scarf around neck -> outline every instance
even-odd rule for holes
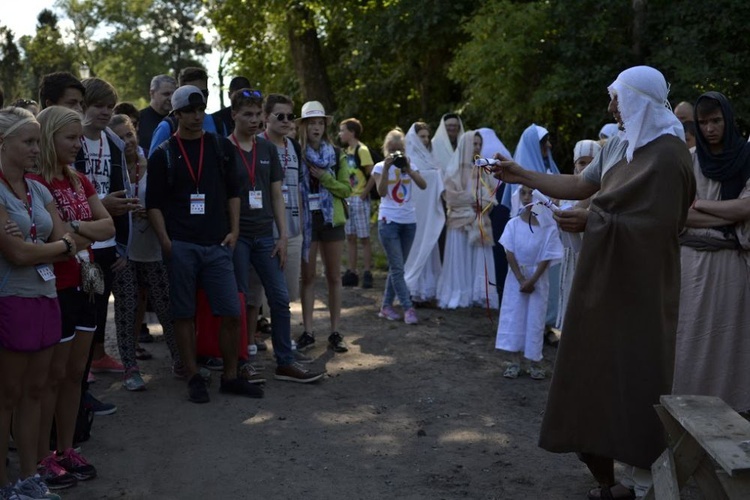
[[[326,171],[335,177],[334,168],[337,162],[337,159],[334,147],[329,142],[321,142],[319,150],[313,149],[309,144],[305,146],[305,158],[308,163]],[[326,224],[333,224],[333,195],[320,183],[318,183],[318,191],[320,195],[320,205],[323,215]],[[311,217],[306,217],[306,224],[311,221]],[[310,182],[313,182],[311,178]]]
[[[750,143],[746,142],[736,127],[733,110],[727,98],[722,93],[710,91],[700,96],[696,102],[694,109],[697,109],[698,105],[702,99],[713,99],[719,102],[724,119],[723,149],[721,153],[712,153],[708,142],[702,133],[700,127],[696,127],[696,150],[702,174],[707,178],[721,183],[721,200],[728,200],[737,199],[750,176]],[[698,123],[697,111],[694,122]]]

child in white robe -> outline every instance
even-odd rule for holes
[[[547,375],[539,363],[542,359],[543,338],[550,285],[548,274],[549,265],[563,257],[563,249],[557,227],[548,208],[538,204],[530,205],[536,201],[530,188],[522,185],[517,191],[522,208],[520,214],[509,221],[499,241],[506,251],[510,272],[507,273],[500,312],[495,348],[514,353],[513,363],[504,371],[505,378],[517,378],[521,371],[522,355],[530,361],[529,375],[536,380],[544,379]]]

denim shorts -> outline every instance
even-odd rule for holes
[[[173,240],[171,256],[167,261],[170,291],[171,309],[174,319],[186,319],[195,317],[197,291],[199,287],[205,290],[212,313],[217,316],[240,317],[240,306],[237,300],[238,292],[232,259],[232,250],[229,246],[216,245],[204,246],[182,241]]]

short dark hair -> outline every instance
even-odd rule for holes
[[[233,78],[230,82],[228,89],[230,93],[242,89],[247,89],[251,88],[251,84],[247,78],[242,76],[238,76]]]
[[[363,131],[363,128],[361,123],[358,119],[354,118],[349,118],[340,122],[340,125],[345,125],[346,129],[353,133],[355,138],[359,139]]]
[[[448,113],[443,116],[443,121],[445,121],[449,119],[456,119],[460,121],[460,116],[456,113]]]
[[[233,111],[237,111],[245,106],[257,106],[262,109],[263,105],[263,96],[259,91],[248,88],[242,88],[233,92],[231,98],[231,108]]]
[[[716,110],[723,112],[721,105],[719,101],[710,97],[702,97],[697,101],[695,108],[695,116],[704,115],[718,111]]]
[[[125,115],[129,117],[133,126],[137,129],[139,124],[140,114],[139,110],[137,109],[135,105],[129,102],[121,102],[115,106],[113,111],[114,115]]]
[[[206,70],[200,67],[186,67],[181,70],[178,77],[179,86],[183,86],[187,82],[192,82],[198,80],[208,80],[208,76]]]
[[[281,94],[270,94],[266,96],[264,103],[263,109],[266,114],[270,114],[276,104],[287,104],[293,107],[293,101],[289,96]]]
[[[46,108],[48,100],[54,105],[62,98],[68,88],[78,89],[85,98],[86,90],[81,81],[69,72],[55,72],[43,76],[39,88],[39,104],[42,109]]]

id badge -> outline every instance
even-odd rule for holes
[[[314,194],[310,194],[309,197],[309,207],[311,211],[319,210],[321,209],[320,204],[320,196],[319,192]]]
[[[190,195],[190,215],[201,215],[205,214],[205,194],[194,193]]]
[[[258,190],[250,190],[249,193],[249,205],[250,209],[259,209],[263,208],[262,191]]]
[[[282,186],[282,194],[285,206],[289,206],[289,190],[288,186]]]
[[[48,282],[55,279],[55,275],[52,269],[49,265],[45,264],[36,265],[36,269],[38,273],[45,282]]]

